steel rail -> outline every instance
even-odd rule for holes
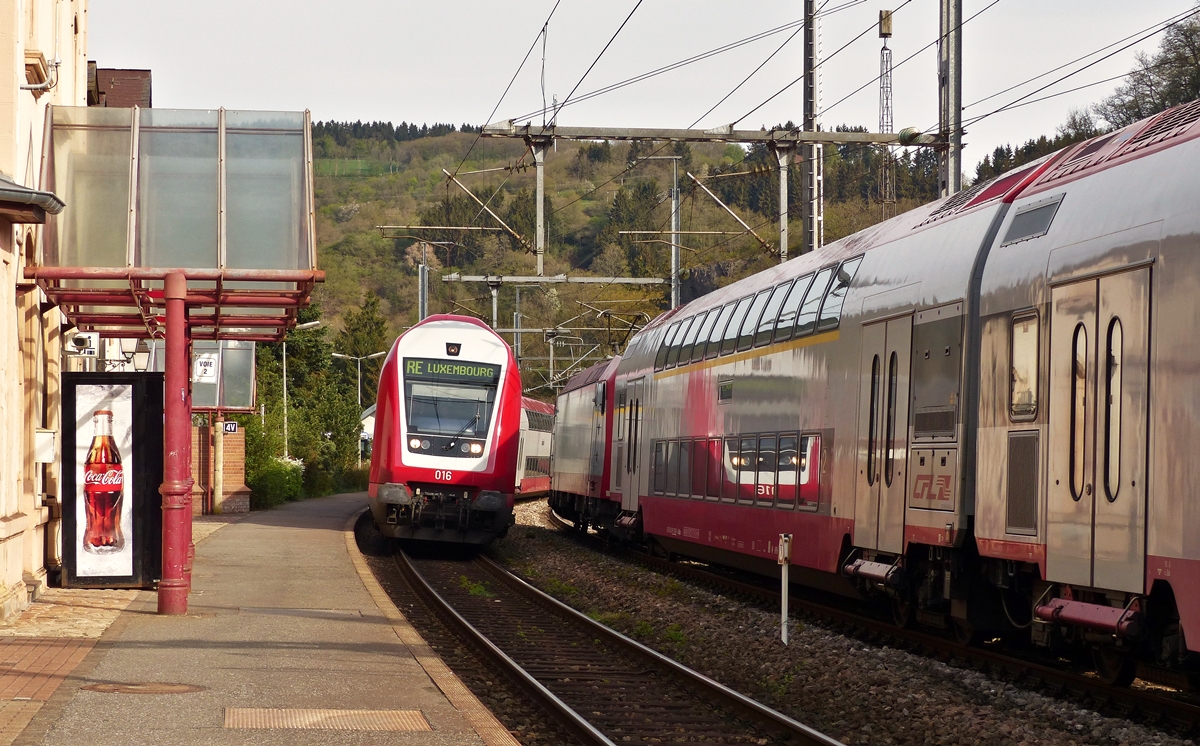
[[[900,628],[890,623],[793,595],[788,599],[791,607],[826,622],[858,630],[875,639],[874,643],[923,650],[932,657],[962,659],[985,671],[991,669],[1002,671],[1012,677],[1014,684],[1024,681],[1034,688],[1045,688],[1056,695],[1067,693],[1089,697],[1100,707],[1112,707],[1126,717],[1139,713],[1151,721],[1169,721],[1184,734],[1200,730],[1200,706],[1172,699],[1143,690],[1111,686],[1100,680],[984,648],[966,646],[959,642],[922,631]],[[604,545],[602,551],[636,562],[650,569],[755,598],[778,607],[780,594],[777,590],[739,581],[697,568],[614,545]],[[574,531],[574,525],[548,509],[551,522],[563,531]],[[594,548],[601,549],[601,542],[588,540]],[[1139,674],[1146,673],[1145,667],[1139,666]]]

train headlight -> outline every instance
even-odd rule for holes
[[[420,445],[421,449],[426,450],[430,449],[430,441],[428,440],[421,440]]]
[[[470,445],[467,443],[463,443],[461,446],[461,450],[463,453],[467,453],[470,449]]]
[[[417,449],[421,447],[421,440],[418,438],[411,438],[409,444],[411,449]]]
[[[481,444],[477,443],[470,443],[470,453],[477,455],[482,453],[483,448]]]

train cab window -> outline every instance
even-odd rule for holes
[[[722,444],[721,439],[709,439],[707,443],[707,472],[705,496],[711,499],[719,499],[721,495],[721,487],[723,471]]]
[[[788,291],[793,283],[789,281],[775,287],[771,294],[760,319],[754,341],[754,346],[762,346],[771,342],[779,312]]]
[[[858,267],[861,263],[863,257],[858,257],[843,262],[836,273],[832,284],[823,303],[817,325],[817,331],[824,331],[833,329],[838,326],[843,305],[850,286]]]
[[[819,272],[807,292],[796,318],[794,337],[802,337],[813,332],[816,325],[818,311],[833,273],[834,267],[827,267]]]
[[[756,504],[769,506],[773,504],[776,490],[777,462],[777,439],[775,435],[759,437],[756,466],[755,485]]]
[[[756,489],[757,439],[753,437],[740,439],[740,451],[738,463],[738,487],[737,494],[738,502],[748,504],[753,503]]]
[[[1114,317],[1109,326],[1107,344],[1107,362],[1105,374],[1106,404],[1104,436],[1104,468],[1106,497],[1110,503],[1115,501],[1118,495],[1120,480],[1120,466],[1122,401],[1123,330],[1119,318]]]
[[[679,442],[678,473],[678,486],[676,492],[679,496],[690,496],[692,491],[691,479],[692,475],[692,441],[688,440],[684,440]]]
[[[803,435],[800,439],[800,447],[795,480],[797,487],[797,496],[800,507],[813,510],[819,506],[820,498],[819,476],[820,472],[820,435]]]
[[[724,331],[727,326],[731,316],[736,307],[736,302],[731,302],[723,307],[717,319],[716,323],[712,328],[707,345],[705,355],[705,359],[716,357],[719,353]]]
[[[676,494],[678,488],[679,456],[679,445],[678,441],[667,441],[666,461],[665,464],[666,482],[665,489],[666,494]]]
[[[721,497],[723,501],[732,502],[736,499],[740,455],[739,450],[739,441],[734,438],[726,438],[724,444],[723,473],[721,479]]]
[[[667,355],[670,349],[672,339],[677,331],[681,322],[677,322],[667,329],[662,339],[661,344],[656,356],[655,365],[655,370],[660,370],[665,366]]]
[[[657,494],[663,494],[666,488],[666,464],[665,457],[666,443],[663,441],[655,441],[654,446],[653,490]]]
[[[606,381],[600,381],[595,384],[594,399],[593,401],[594,409],[602,414],[606,412]]]
[[[1086,434],[1086,415],[1087,407],[1086,394],[1088,374],[1088,355],[1087,332],[1084,324],[1078,324],[1073,335],[1072,397],[1071,401],[1070,456],[1071,469],[1070,484],[1072,497],[1077,501],[1084,497]]]
[[[724,334],[720,349],[720,355],[726,355],[736,351],[738,340],[738,334],[754,296],[748,296],[739,300]]]
[[[785,508],[791,508],[795,506],[797,491],[798,440],[796,434],[786,434],[779,437],[778,446],[777,469],[776,507]]]
[[[679,360],[681,351],[690,328],[694,323],[694,319],[689,318],[682,321],[678,330],[670,346],[665,366],[667,368],[671,368],[675,367]]]
[[[1012,353],[1010,391],[1010,417],[1014,420],[1027,420],[1035,417],[1037,410],[1037,397],[1039,353],[1039,320],[1036,314],[1014,318],[1012,325],[1011,349]]]
[[[778,343],[791,339],[793,334],[795,318],[800,308],[806,292],[813,280],[814,275],[810,274],[795,280],[781,306],[775,328],[773,342]]]
[[[691,494],[698,499],[702,499],[706,493],[706,485],[709,459],[708,440],[701,439],[693,442],[691,457]]]
[[[742,351],[750,349],[754,343],[755,334],[758,324],[768,300],[771,290],[762,290],[755,296],[741,327],[738,339],[737,350]]]
[[[704,324],[707,314],[701,313],[695,317],[693,322],[684,340],[678,360],[677,365],[686,365],[691,362],[696,341]]]

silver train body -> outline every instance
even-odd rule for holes
[[[791,534],[793,576],[822,587],[890,600],[900,622],[953,627],[961,633],[1030,631],[1034,642],[1066,651],[1092,652],[1102,676],[1129,680],[1134,662],[1193,670],[1200,645],[1200,459],[1193,450],[1200,441],[1200,213],[1193,200],[1200,181],[1200,101],[1075,146],[716,291],[653,321],[634,338],[606,381],[598,374],[587,406],[560,400],[557,430],[585,432],[590,462],[596,428],[604,429],[603,473],[568,453],[571,438],[556,443],[552,501],[577,517],[617,532],[647,536],[674,551],[774,573],[781,535]],[[585,465],[602,483],[581,489],[566,473]]]

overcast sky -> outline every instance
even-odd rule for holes
[[[478,0],[210,0],[188,3],[153,0],[92,0],[89,5],[89,57],[103,67],[151,68],[156,108],[311,109],[314,119],[479,123],[486,121],[555,4],[555,0],[490,1]],[[1115,0],[998,0],[964,0],[964,18],[983,12],[964,26],[964,118],[985,114],[1093,60],[1097,55],[1035,82],[972,106],[976,101],[1149,28],[1194,6],[1193,0],[1156,0],[1132,4]],[[801,74],[802,33],[795,36],[751,79],[710,114],[704,115],[786,40],[790,30],[561,110],[559,123],[578,126],[711,127],[736,121],[743,129],[802,119],[799,84],[749,113]],[[822,45],[823,125],[854,124],[878,130],[879,86],[874,82],[841,104],[834,103],[878,75],[880,42],[874,27],[880,9],[894,8],[893,63],[918,53],[894,72],[895,127],[929,128],[937,124],[936,48],[919,51],[938,37],[938,0],[830,0],[822,24]],[[800,19],[802,2],[644,0],[578,89],[574,97]],[[639,0],[561,0],[548,26],[544,69],[546,98],[565,99]],[[997,114],[967,128],[964,168],[970,177],[979,159],[997,145],[1052,133],[1073,107],[1083,107],[1111,93],[1119,79]],[[542,107],[542,44],[538,42],[493,120],[527,115]],[[1116,53],[1033,98],[1128,73],[1138,50],[1153,53],[1161,33],[1118,52],[1128,41],[1105,51]]]

